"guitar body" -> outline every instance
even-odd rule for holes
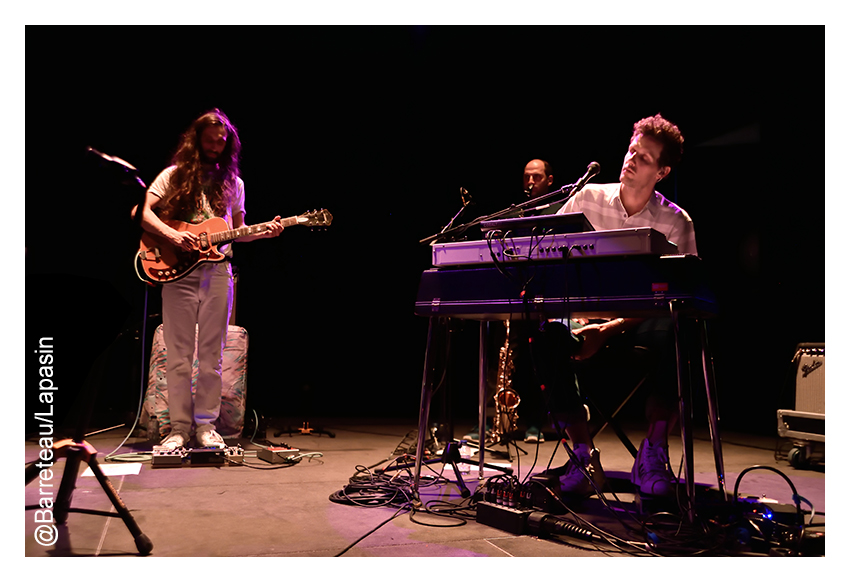
[[[219,245],[211,243],[211,235],[229,230],[227,222],[222,218],[215,217],[198,224],[192,224],[179,221],[163,221],[168,225],[179,231],[188,231],[198,236],[201,242],[198,249],[187,251],[177,248],[164,238],[146,232],[142,234],[140,249],[136,256],[137,272],[143,280],[153,283],[168,283],[181,279],[205,262],[221,262],[227,257],[217,249]]]
[[[139,278],[146,282],[164,284],[182,279],[200,265],[206,262],[221,262],[227,257],[218,250],[220,245],[244,236],[260,234],[267,231],[272,223],[276,222],[285,227],[297,225],[312,227],[330,226],[333,216],[327,210],[321,209],[279,220],[250,226],[243,226],[230,230],[228,224],[223,218],[215,217],[198,224],[192,224],[180,221],[169,220],[164,223],[178,231],[187,231],[196,235],[199,240],[197,248],[190,251],[185,251],[172,245],[167,239],[147,232],[143,233],[139,250],[135,259],[135,269]]]

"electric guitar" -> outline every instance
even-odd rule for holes
[[[194,224],[173,220],[165,220],[164,223],[179,231],[187,231],[195,234],[199,240],[194,250],[186,251],[173,245],[166,238],[146,232],[142,234],[140,248],[135,259],[135,267],[137,275],[142,281],[162,284],[180,280],[201,264],[207,262],[221,262],[227,257],[218,250],[220,245],[244,236],[265,232],[274,221],[231,229],[223,218],[215,217],[198,224]],[[299,225],[312,227],[330,225],[333,217],[327,210],[323,209],[279,220],[284,227]]]

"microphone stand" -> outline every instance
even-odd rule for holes
[[[426,244],[438,239],[443,240],[450,238],[454,235],[461,234],[470,228],[482,222],[496,219],[516,211],[538,206],[543,202],[547,202],[551,201],[556,202],[565,201],[577,192],[579,183],[564,186],[559,189],[518,204],[514,204],[506,208],[487,216],[479,217],[468,223],[463,224],[448,228],[457,217],[457,214],[441,232],[430,236],[420,240],[420,244]],[[565,191],[569,192],[567,196],[561,200],[553,200],[562,195]]]
[[[485,221],[495,219],[517,210],[523,210],[530,207],[534,207],[543,202],[548,202],[567,192],[567,195],[560,201],[564,202],[573,196],[585,186],[588,181],[600,171],[600,165],[596,162],[591,162],[588,167],[584,175],[574,184],[566,185],[557,190],[519,204],[514,204],[507,208],[485,217],[480,217],[469,223],[457,226],[420,240],[420,244],[429,243],[437,239],[443,240],[456,233],[462,233],[470,227]]]
[[[454,223],[460,216],[469,206],[474,205],[472,198],[468,196],[468,192],[465,188],[461,187],[460,192],[462,200],[462,207],[458,211],[452,218],[443,228],[440,232],[440,235],[444,233],[453,226]]]
[[[84,401],[89,404],[78,421],[73,439],[57,442],[54,447],[57,456],[66,456],[66,463],[55,503],[53,514],[56,524],[66,525],[69,512],[93,513],[110,517],[121,517],[134,539],[136,547],[141,555],[149,555],[153,548],[152,542],[141,530],[109,479],[102,471],[96,459],[97,450],[84,440],[85,431],[90,420],[97,394],[96,382],[90,382],[86,389],[89,393],[84,396]],[[81,462],[87,463],[118,514],[71,508],[71,502]],[[95,154],[108,162],[112,162],[129,175],[128,180],[142,186],[139,203],[134,222],[141,228],[141,211],[147,189],[136,173],[136,169],[117,158],[112,158],[89,148],[90,152]],[[142,384],[144,389],[144,362],[145,312],[142,327]],[[27,484],[36,477],[31,468],[25,472]],[[147,311],[147,290],[146,288],[144,308]]]

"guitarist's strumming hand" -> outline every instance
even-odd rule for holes
[[[168,235],[169,241],[176,247],[188,251],[197,248],[198,236],[192,232],[186,231],[179,231],[172,228],[170,233]]]

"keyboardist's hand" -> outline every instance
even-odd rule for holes
[[[627,320],[622,318],[618,318],[601,324],[590,324],[580,328],[573,330],[573,334],[583,338],[583,342],[581,347],[576,354],[572,355],[574,359],[579,360],[590,358],[602,348],[608,341],[613,336],[623,332],[627,329],[640,322],[642,320],[634,319]]]
[[[573,355],[573,359],[578,360],[584,360],[589,358],[596,354],[605,344],[609,336],[605,332],[605,324],[590,324],[580,328],[573,330],[573,334],[583,338],[583,342],[580,349]]]

